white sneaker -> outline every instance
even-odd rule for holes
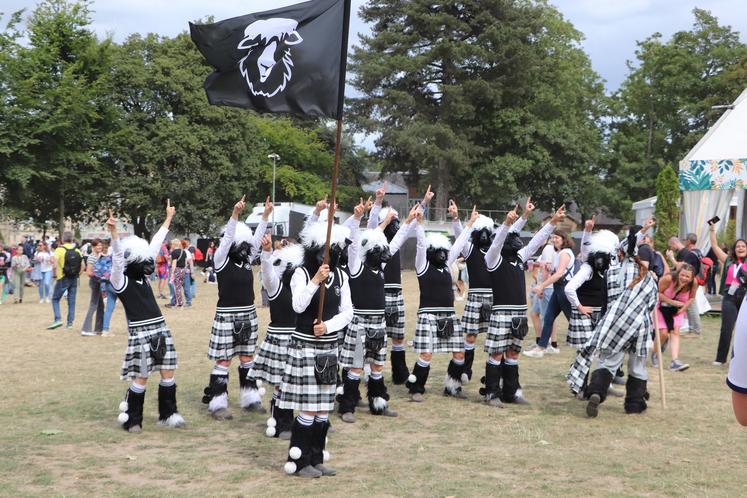
[[[524,351],[523,354],[529,357],[534,358],[543,358],[546,351],[546,350],[539,347],[536,348],[528,351]]]
[[[94,332],[82,331],[81,332],[81,336],[95,336],[96,334]]]
[[[40,299],[39,303],[42,304],[46,301],[44,299]]]
[[[717,366],[723,366],[724,364],[723,362],[715,361],[714,362],[713,360],[712,365]]]
[[[549,344],[545,352],[548,354],[559,354],[559,348],[556,348]]]

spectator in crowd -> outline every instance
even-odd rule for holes
[[[666,275],[670,274],[671,270],[664,256],[661,252],[655,250],[654,245],[654,241],[650,235],[644,235],[639,245],[639,253],[642,252],[650,257],[650,261],[649,269],[655,273],[659,279]]]
[[[40,303],[50,303],[51,299],[53,275],[52,254],[50,253],[48,245],[44,242],[40,241],[37,245],[37,248],[34,257],[35,267],[39,267],[40,279],[38,290],[39,290]]]
[[[542,328],[542,321],[544,317],[553,292],[553,288],[549,287],[544,289],[541,297],[530,291],[530,303],[529,316],[532,321],[533,327],[535,331],[535,344],[539,344]],[[532,278],[532,289],[550,276],[550,269],[556,250],[549,239],[544,247],[540,256],[529,266]],[[553,322],[553,328],[551,334],[551,343],[557,343],[557,328]]]
[[[14,303],[22,303],[24,295],[24,289],[26,282],[26,275],[31,271],[31,267],[29,259],[24,252],[24,244],[19,244],[15,250],[11,260],[11,269],[14,292]]]
[[[56,278],[52,301],[54,320],[46,329],[57,329],[63,325],[60,309],[60,302],[64,294],[67,293],[68,310],[67,321],[67,329],[72,329],[75,315],[75,303],[79,276],[85,269],[85,263],[81,251],[74,246],[72,233],[64,231],[61,243],[55,250],[53,257],[53,264]]]
[[[0,244],[0,303],[1,305],[6,298],[9,285],[10,262],[11,258],[9,251]]]
[[[185,290],[188,267],[188,258],[186,248],[182,246],[182,241],[179,239],[173,239],[171,245],[171,274],[170,281],[174,288],[174,303],[171,305],[180,308],[184,308],[184,302],[183,293],[188,293]]]
[[[205,270],[204,283],[215,283],[216,281],[214,271],[214,264],[215,242],[211,240],[208,245],[205,256]]]
[[[685,237],[684,242],[675,237],[671,237],[668,242],[668,247],[667,256],[672,266],[673,271],[679,271],[683,264],[688,264],[693,267],[696,277],[700,271],[700,261],[702,255],[696,246],[697,242],[697,236],[692,233],[688,233]],[[687,309],[687,317],[689,325],[689,332],[695,334],[700,334],[701,330],[700,315],[696,300]]]
[[[158,280],[158,290],[160,299],[167,299],[163,292],[164,285],[169,282],[170,277],[169,274],[169,266],[170,258],[168,246],[166,242],[162,244],[156,259],[156,269]]]
[[[689,368],[688,364],[679,361],[680,343],[680,329],[683,323],[686,310],[694,301],[698,285],[692,267],[687,264],[683,264],[678,271],[662,277],[659,282],[658,325],[663,349],[668,340],[670,345],[671,359],[670,371],[683,371]],[[652,363],[657,367],[660,360],[655,351],[652,355]]]
[[[23,243],[23,252],[31,262],[32,262],[35,249],[35,246],[32,235],[26,235],[26,239]]]
[[[102,297],[101,281],[99,277],[94,273],[94,269],[99,259],[102,255],[103,247],[103,242],[99,239],[94,239],[91,243],[91,254],[87,257],[86,272],[89,277],[89,287],[91,292],[88,309],[81,332],[81,336],[95,336],[103,330],[104,305]],[[95,313],[95,322],[92,321]]]
[[[104,242],[102,253],[94,267],[94,275],[100,280],[101,288],[101,298],[105,303],[105,307],[101,334],[103,337],[111,335],[110,330],[110,322],[116,303],[116,294],[113,287],[110,282],[112,265],[112,255],[108,240]]]
[[[196,274],[195,266],[199,267],[202,263],[203,255],[201,251],[193,245],[189,239],[183,239],[183,244],[186,244],[186,248],[190,260],[189,267],[189,293],[190,297],[186,299],[188,306],[191,306],[191,301],[196,295],[196,278],[194,278]]]
[[[720,263],[718,257],[714,251],[714,247],[712,246],[707,253],[706,257],[710,258],[713,264],[707,276],[706,289],[706,293],[710,295],[715,295],[718,293],[716,281],[717,281],[718,275],[720,268]]]

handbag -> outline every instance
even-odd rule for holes
[[[526,336],[528,332],[528,321],[527,317],[511,317],[511,335],[515,338],[519,340],[523,340]]]
[[[365,332],[365,356],[372,358],[377,355],[380,350],[384,347],[386,339],[386,329],[376,329],[371,331],[367,330]]]
[[[234,345],[247,345],[250,341],[252,330],[251,321],[242,321],[233,321],[233,325]]]
[[[483,303],[480,308],[479,313],[479,318],[481,322],[489,322],[492,312],[492,305],[489,303]]]
[[[323,353],[315,355],[314,360],[314,373],[318,385],[335,385],[337,382],[337,355],[333,353]]]
[[[443,318],[439,318],[436,320],[437,324],[437,329],[436,334],[437,338],[442,339],[448,338],[452,336],[454,331],[454,325],[452,317],[445,317]]]
[[[154,336],[149,339],[150,355],[154,363],[158,364],[162,362],[166,354],[166,336],[161,332]]]

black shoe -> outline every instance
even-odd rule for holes
[[[588,417],[593,418],[597,417],[598,413],[599,406],[601,402],[601,398],[599,394],[593,394],[589,396],[589,400],[586,408],[586,412]]]

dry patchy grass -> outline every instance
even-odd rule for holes
[[[177,496],[481,496],[493,495],[670,496],[743,496],[747,434],[733,421],[729,394],[724,384],[725,369],[711,366],[718,332],[718,319],[704,319],[704,338],[683,340],[683,358],[693,366],[685,373],[665,373],[669,403],[666,412],[660,408],[656,372],[651,369],[649,410],[642,416],[625,416],[620,398],[610,398],[596,420],[584,417],[584,404],[570,397],[563,377],[573,357],[569,347],[541,360],[521,358],[522,385],[533,405],[499,410],[480,405],[477,381],[466,387],[470,401],[449,400],[439,395],[448,355],[435,356],[425,404],[409,403],[404,387],[391,387],[392,407],[401,413],[398,419],[375,418],[362,412],[353,426],[332,419],[337,430],[330,438],[329,449],[339,476],[309,481],[285,477],[281,470],[288,444],[263,436],[265,416],[237,413],[233,421],[218,423],[209,418],[200,398],[211,368],[206,352],[216,297],[216,286],[200,285],[193,309],[164,311],[179,353],[179,406],[189,425],[185,430],[167,430],[156,426],[157,409],[155,381],[148,387],[144,433],[129,436],[116,423],[117,406],[127,386],[117,376],[126,341],[125,320],[119,306],[113,320],[114,338],[88,338],[64,329],[44,330],[51,319],[51,306],[42,304],[2,305],[0,313],[2,400],[0,404],[0,495]],[[413,273],[405,273],[408,331],[410,339],[414,331],[417,285]],[[76,326],[80,326],[89,297],[85,279],[79,289]],[[238,383],[234,366],[230,393],[235,408],[238,398]],[[478,349],[476,364],[477,379],[486,355]],[[268,323],[268,312],[262,308],[259,313],[262,328]]]

